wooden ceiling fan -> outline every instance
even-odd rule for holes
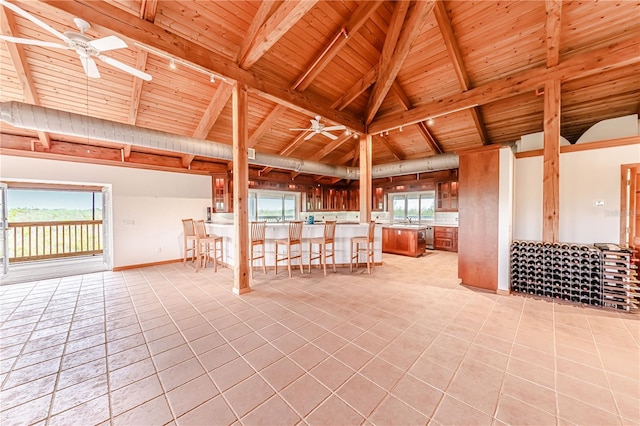
[[[93,39],[84,33],[92,27],[88,22],[80,18],[73,19],[80,32],[70,31],[60,32],[23,9],[5,0],[0,0],[0,4],[32,22],[63,41],[64,44],[39,40],[22,38],[0,35],[0,39],[7,42],[58,49],[73,50],[77,53],[86,75],[91,78],[101,78],[94,57],[120,70],[147,81],[152,79],[151,75],[103,54],[104,52],[128,47],[126,43],[118,37],[113,35],[97,39]]]
[[[330,131],[341,130],[345,130],[346,126],[342,125],[328,126],[328,127],[321,123],[320,124],[321,116],[317,115],[314,119],[310,119],[311,125],[309,128],[292,128],[288,130],[295,131],[307,131],[312,132],[303,139],[308,140],[312,138],[315,134],[320,134],[333,140],[336,140],[338,137],[331,133],[329,133]]]

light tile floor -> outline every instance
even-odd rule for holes
[[[499,296],[458,285],[456,254],[440,252],[418,259],[388,255],[372,275],[342,268],[324,278],[319,270],[289,279],[286,274],[257,273],[252,292],[239,298],[231,293],[233,272],[224,268],[214,274],[211,268],[195,273],[193,267],[177,264],[120,272],[104,272],[0,287],[0,399],[0,424],[113,424],[117,425],[204,424],[330,425],[495,424],[640,424],[640,324],[638,316],[517,296]]]

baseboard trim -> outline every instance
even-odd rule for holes
[[[180,262],[184,260],[180,258],[181,259],[173,259],[155,262],[146,263],[120,266],[112,267],[114,272],[125,270],[135,269],[162,265]]]
[[[506,290],[498,289],[496,290],[496,294],[503,296],[507,296],[511,294],[510,290]]]

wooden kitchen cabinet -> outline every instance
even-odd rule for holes
[[[216,212],[231,212],[232,210],[231,202],[232,200],[230,180],[227,175],[212,175],[212,201]]]
[[[382,251],[385,253],[389,253],[416,257],[425,253],[425,232],[424,228],[411,228],[389,227],[382,227]]]
[[[435,211],[458,211],[458,181],[447,181],[445,182],[436,182],[436,196]]]
[[[434,229],[434,247],[436,250],[440,250],[456,252],[458,251],[458,228],[454,227],[449,227],[435,226]]]

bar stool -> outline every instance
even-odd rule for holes
[[[199,263],[202,262],[205,268],[208,261],[213,259],[214,272],[217,272],[218,263],[223,264],[223,236],[208,235],[206,231],[205,222],[202,220],[198,220],[194,222],[197,236],[197,253],[196,272],[198,271]]]
[[[260,222],[251,222],[250,245],[250,256],[251,278],[255,277],[254,276],[254,265],[253,267],[254,260],[262,259],[262,265],[263,271],[266,275],[265,254],[265,237],[266,221],[262,221]],[[256,256],[253,248],[258,246],[262,246],[261,256]]]
[[[197,243],[197,238],[195,230],[194,219],[182,219],[183,229],[183,251],[184,255],[183,260],[183,265],[186,265],[189,250],[192,252],[192,259],[195,259],[197,251],[196,249]]]
[[[289,277],[292,278],[291,265],[292,259],[300,258],[300,270],[302,274],[304,274],[302,260],[302,240],[301,238],[303,225],[303,221],[293,221],[289,223],[288,238],[286,239],[275,240],[275,253],[276,257],[275,262],[275,272],[277,276],[277,270],[278,262],[286,260],[287,262]],[[286,246],[287,250],[283,257],[279,257],[279,246],[282,245]],[[298,253],[292,256],[292,247],[296,245],[300,246]]]
[[[336,221],[325,221],[323,236],[309,239],[309,272],[311,272],[311,267],[312,261],[318,259],[319,261],[319,267],[322,266],[324,270],[324,277],[327,273],[327,258],[331,256],[333,267],[333,271],[336,272],[335,259],[334,255],[335,253],[335,245],[334,240],[336,225]],[[318,245],[318,251],[313,251],[313,246],[314,244]],[[329,254],[328,245],[331,245]]]
[[[371,271],[371,266],[375,271],[374,252],[374,241],[375,221],[370,221],[367,236],[357,236],[351,238],[351,250],[350,271],[353,271],[353,262],[355,259],[356,269],[359,265],[359,256],[362,252],[366,255],[367,271],[370,275]]]

